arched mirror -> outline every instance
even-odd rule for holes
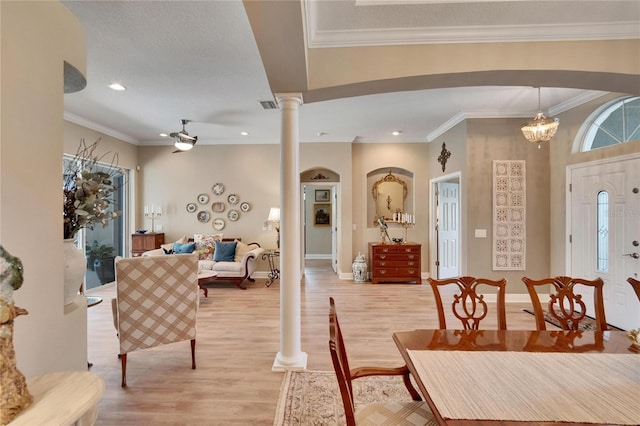
[[[375,217],[372,219],[375,225],[379,217],[383,217],[385,221],[393,221],[395,213],[405,213],[405,202],[408,192],[407,183],[390,172],[379,180],[375,182],[372,188],[372,194],[375,201]]]

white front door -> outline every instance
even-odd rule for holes
[[[608,323],[627,330],[640,327],[640,304],[632,288],[625,280],[629,277],[637,278],[640,274],[640,252],[640,158],[632,158],[619,161],[588,165],[584,167],[577,166],[571,170],[571,276],[592,279],[599,277],[604,281],[605,314]],[[584,294],[583,297],[588,307],[588,315],[593,316],[593,294]]]
[[[438,279],[458,277],[460,273],[459,250],[459,184],[448,182],[437,182],[437,227],[438,249],[437,261],[438,263]]]

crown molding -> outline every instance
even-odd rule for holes
[[[65,111],[63,116],[65,120],[88,128],[131,144],[136,145],[140,145],[140,141],[127,135],[115,130],[91,121],[72,113]]]

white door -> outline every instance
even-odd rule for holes
[[[448,182],[437,182],[437,228],[438,250],[437,259],[438,271],[437,278],[442,279],[456,277],[460,275],[459,242],[460,238],[459,233],[459,184]]]
[[[631,286],[626,281],[627,277],[640,277],[640,255],[635,254],[640,252],[640,158],[636,158],[579,167],[571,169],[571,276],[591,279],[599,277],[604,281],[605,314],[608,323],[627,330],[640,327],[640,304]],[[593,294],[586,294],[582,296],[587,303],[588,315],[593,316]]]
[[[332,210],[331,215],[332,219],[331,226],[332,230],[331,241],[332,248],[331,257],[331,261],[333,272],[337,274],[337,246],[338,224],[339,223],[337,203],[337,194],[336,187],[334,184],[331,189]]]

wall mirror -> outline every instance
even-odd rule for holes
[[[372,194],[375,201],[375,216],[373,220],[375,226],[379,217],[383,217],[385,221],[393,221],[395,213],[405,213],[405,202],[407,197],[408,191],[407,183],[389,171],[389,173],[374,183],[372,189]]]

